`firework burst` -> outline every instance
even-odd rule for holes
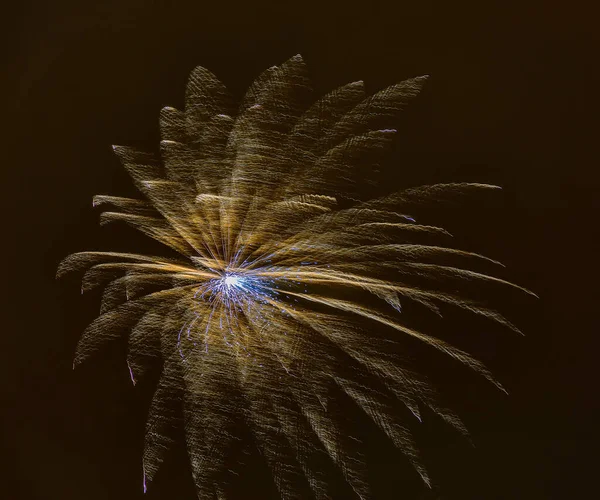
[[[470,294],[457,294],[457,284],[516,287],[504,280],[473,270],[472,263],[492,260],[447,246],[448,233],[442,228],[419,224],[409,215],[417,205],[462,193],[497,189],[484,184],[451,184],[417,187],[380,198],[364,199],[381,156],[394,137],[393,120],[425,83],[425,76],[409,79],[367,97],[361,81],[348,84],[315,101],[301,56],[296,56],[278,67],[269,68],[253,84],[237,107],[224,87],[206,68],[195,68],[188,82],[184,111],[164,107],[160,114],[161,150],[158,156],[119,146],[113,148],[146,200],[96,195],[93,204],[108,207],[100,222],[124,221],[178,253],[180,258],[165,258],[128,253],[84,252],[71,255],[61,264],[58,274],[83,269],[82,291],[104,285],[100,316],[84,331],[75,354],[76,366],[106,341],[128,332],[128,367],[135,384],[159,358],[163,368],[149,412],[143,461],[145,489],[175,441],[177,427],[183,427],[198,498],[226,498],[231,472],[231,450],[240,446],[240,427],[248,428],[269,467],[280,495],[284,499],[305,498],[301,485],[318,500],[332,497],[327,467],[333,464],[360,499],[372,498],[360,444],[348,431],[348,419],[332,406],[332,394],[342,391],[391,439],[428,485],[429,480],[407,422],[394,408],[401,403],[419,422],[421,410],[427,406],[462,432],[466,432],[458,417],[438,403],[435,390],[423,374],[423,366],[395,355],[415,341],[448,355],[500,386],[480,362],[442,339],[411,327],[403,320],[402,303],[413,303],[435,315],[448,306],[466,310],[516,330],[503,316],[479,304]]]

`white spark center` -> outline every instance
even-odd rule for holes
[[[225,275],[224,282],[225,286],[228,287],[234,287],[239,286],[242,284],[240,283],[241,279],[239,276],[231,275]]]

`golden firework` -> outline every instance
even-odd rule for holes
[[[436,392],[419,368],[393,354],[410,338],[456,359],[500,386],[479,361],[440,338],[406,325],[400,305],[407,300],[435,314],[448,305],[478,314],[516,330],[504,317],[456,290],[457,283],[516,287],[506,281],[472,270],[471,263],[491,259],[430,241],[448,241],[445,229],[417,223],[410,213],[418,204],[465,192],[498,189],[484,184],[449,184],[418,187],[375,199],[365,199],[366,186],[396,131],[392,128],[395,117],[419,91],[427,78],[411,78],[367,97],[362,81],[348,84],[314,101],[304,62],[297,55],[280,66],[269,68],[253,83],[237,109],[225,87],[207,70],[198,66],[189,77],[184,112],[167,107],[160,112],[161,144],[160,157],[118,145],[113,148],[145,200],[96,195],[93,204],[111,207],[101,215],[101,222],[122,220],[176,251],[180,258],[164,258],[131,253],[83,252],[69,256],[60,266],[58,274],[85,269],[81,291],[104,285],[100,316],[84,331],[76,352],[75,365],[87,358],[99,345],[128,331],[128,364],[134,383],[160,358],[163,369],[149,412],[144,453],[144,488],[152,480],[174,438],[174,429],[182,424],[199,499],[226,498],[229,471],[228,454],[240,439],[238,429],[246,425],[269,466],[282,499],[301,498],[297,485],[304,480],[317,499],[331,498],[329,480],[319,462],[332,462],[360,498],[372,498],[358,442],[340,426],[340,415],[331,409],[332,388],[345,392],[401,450],[428,485],[429,480],[407,422],[392,409],[399,400],[420,421],[420,408],[429,407],[462,432],[467,432],[457,416],[437,403]]]

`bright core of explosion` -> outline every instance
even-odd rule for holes
[[[225,274],[222,280],[223,280],[225,287],[227,288],[242,287],[243,285],[243,278],[242,278],[238,276],[229,274]]]

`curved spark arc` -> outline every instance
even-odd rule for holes
[[[351,418],[336,412],[332,394],[341,390],[377,425],[406,457],[427,485],[432,484],[422,463],[409,423],[393,411],[398,401],[420,422],[422,408],[428,407],[466,436],[466,429],[456,414],[439,404],[436,390],[426,376],[426,353],[410,362],[393,353],[411,351],[410,342],[419,342],[456,360],[503,388],[483,364],[445,340],[411,327],[402,305],[408,301],[439,317],[446,306],[470,312],[518,332],[504,316],[480,302],[481,290],[503,288],[532,293],[491,274],[502,264],[481,255],[454,248],[446,229],[417,222],[419,208],[428,203],[498,188],[486,184],[459,183],[411,188],[378,199],[368,196],[374,174],[395,133],[394,120],[425,83],[425,77],[412,78],[367,97],[362,81],[350,83],[316,100],[313,96],[304,62],[299,55],[277,67],[268,68],[251,86],[238,108],[221,82],[204,68],[195,68],[189,80],[184,111],[166,107],[160,113],[161,157],[117,145],[113,148],[146,201],[103,195],[94,197],[94,206],[108,207],[100,222],[123,221],[178,253],[174,259],[116,252],[82,252],[66,258],[57,274],[85,270],[81,292],[104,286],[100,316],[86,329],[76,350],[75,365],[81,362],[108,341],[129,330],[127,365],[133,384],[137,384],[159,358],[163,369],[149,412],[143,463],[145,492],[174,441],[177,427],[183,427],[197,493],[199,499],[225,498],[233,479],[228,456],[240,446],[236,428],[246,426],[266,459],[282,499],[332,497],[327,471],[335,466],[358,498],[372,498],[361,443],[352,434]]]

